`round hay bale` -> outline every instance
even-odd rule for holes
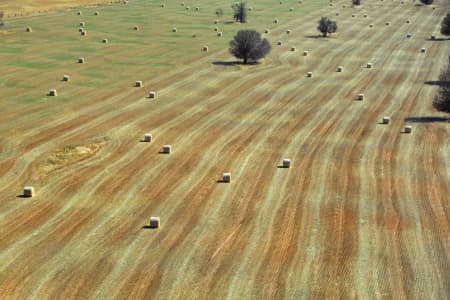
[[[165,8],[165,4],[161,4],[161,8]]]
[[[219,20],[215,19],[214,22],[214,24],[218,24]]]
[[[426,48],[421,48],[421,53],[425,53],[426,52]]]
[[[82,15],[82,13],[83,12],[79,11],[78,10],[77,15]]]
[[[368,62],[366,66],[368,68],[372,68],[373,64],[369,62]]]
[[[152,140],[152,134],[150,133],[146,133],[145,135],[144,133],[144,137],[143,141],[146,142],[151,142]]]
[[[369,24],[369,26],[371,29],[374,25],[373,24]]]
[[[357,100],[361,101],[364,100],[364,95],[365,94],[361,93],[357,95]]]
[[[83,36],[87,36],[87,32],[84,30],[82,31],[81,32],[82,37]]]
[[[198,7],[196,7],[195,10],[198,11],[201,9]]]
[[[208,50],[208,46],[203,46],[202,49],[202,51],[207,52],[208,52],[209,48]]]
[[[97,10],[94,14],[95,16],[99,16],[99,12]]]
[[[277,41],[277,45],[281,46],[282,44],[282,42],[281,41]]]
[[[386,22],[385,25],[388,26],[390,25],[390,22]]]
[[[223,33],[222,35],[222,32],[218,32],[217,35],[218,37],[222,37]]]
[[[431,35],[430,39],[432,40],[436,40],[436,36],[435,35]]]
[[[32,32],[32,28],[31,27],[27,27],[26,30],[26,32]]]
[[[343,72],[343,66],[338,66],[336,70],[338,72]]]
[[[338,11],[335,15],[335,16],[339,16],[339,12]]]
[[[296,51],[296,47],[292,46],[294,47],[291,47],[291,51],[294,51],[292,52]]]
[[[352,18],[355,18],[357,16],[354,14],[352,14]]]
[[[185,6],[185,3],[183,2],[179,5],[184,6]]]
[[[276,18],[274,21],[275,24],[278,24],[279,22],[278,18],[277,20]]]
[[[85,63],[85,58],[81,57],[79,58],[78,59],[78,63],[83,64]]]
[[[404,133],[411,133],[412,131],[412,126],[408,125],[404,127]]]
[[[153,228],[159,228],[161,225],[160,221],[160,217],[152,216],[151,215],[148,227]]]
[[[385,115],[382,119],[382,124],[389,124],[390,120],[390,117],[386,116]]]
[[[23,197],[34,197],[35,193],[35,191],[34,187],[30,186],[25,186],[23,189]]]
[[[409,38],[413,35],[411,33],[407,33],[406,37]]]
[[[264,33],[265,31],[265,34],[270,34],[270,30],[269,29],[265,29]]]
[[[366,18],[369,16],[366,14],[364,14],[363,17]]]
[[[140,30],[139,26],[134,26],[134,28],[132,28],[136,31],[139,31]]]
[[[313,75],[312,72],[307,72],[307,75],[306,76],[310,78],[312,78]]]
[[[308,50],[304,50],[303,53],[304,56],[308,56],[309,52]]]
[[[172,30],[172,32],[175,32],[173,33],[177,32],[177,28],[175,26]]]
[[[191,7],[187,6],[186,5],[185,10],[190,10],[190,8]]]
[[[223,173],[222,182],[229,183],[231,182],[231,173],[229,172],[225,172],[227,173]]]
[[[139,80],[135,82],[135,87],[143,87],[143,81]]]
[[[163,145],[163,147],[162,152],[166,154],[170,154],[172,152],[172,148],[171,145]]]
[[[218,27],[214,27],[214,31],[217,32],[219,31],[219,28]]]
[[[63,81],[68,82],[70,81],[70,76],[68,75],[64,75],[63,77]]]
[[[82,27],[86,26],[85,25],[85,22],[80,22],[79,26]]]
[[[282,167],[285,168],[290,168],[291,164],[291,160],[289,159],[283,159],[282,163]]]
[[[78,31],[80,32],[80,35],[84,30],[84,28],[80,27]]]
[[[56,89],[52,89],[50,90],[48,95],[51,96],[57,96],[57,90]]]
[[[104,44],[108,43],[108,39],[107,38],[103,38],[102,41],[102,43],[106,43]]]
[[[156,98],[156,92],[155,91],[151,91],[150,93],[149,91],[149,98],[154,99]]]
[[[252,11],[253,9],[254,8],[250,7],[249,6],[248,11]]]
[[[289,10],[291,11],[289,12],[293,12],[294,10],[295,9],[291,7]]]
[[[286,29],[286,34],[291,34],[291,30],[289,28],[287,31]]]
[[[409,24],[410,24],[410,20],[407,20],[406,23]]]

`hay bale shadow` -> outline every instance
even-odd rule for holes
[[[159,228],[154,227],[151,227],[150,225],[146,225],[142,226],[142,229],[154,230]]]
[[[289,168],[282,165],[278,165],[277,168],[282,169],[287,169]]]
[[[16,195],[16,198],[32,198],[23,194],[18,194],[20,195]]]
[[[427,116],[425,117],[408,117],[404,119],[405,122],[410,123],[427,123],[446,122],[450,122],[450,118],[443,117],[439,117]]]
[[[229,182],[222,180],[224,179],[220,179],[215,181],[217,182],[215,183],[227,183]]]
[[[161,150],[162,151],[157,152],[160,154],[162,154],[166,155],[171,154],[166,152],[165,152]]]

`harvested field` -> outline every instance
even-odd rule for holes
[[[227,52],[228,42],[243,25],[220,21],[223,38],[217,38],[211,29],[215,9],[224,4],[219,0],[185,4],[202,8],[188,10],[177,1],[166,1],[164,10],[159,0],[130,0],[127,5],[119,4],[54,12],[38,17],[6,19],[0,50],[2,100],[0,104],[0,291],[0,299],[304,299],[351,298],[449,299],[450,257],[450,125],[444,115],[433,110],[431,102],[439,86],[424,83],[437,80],[441,68],[448,60],[450,43],[430,40],[449,8],[445,1],[435,1],[434,9],[396,1],[367,1],[359,8],[350,8],[347,0],[337,0],[331,8],[328,0],[305,1],[301,4],[264,0],[252,3],[253,10],[248,13],[251,27],[261,32],[268,28],[272,52],[258,65],[241,66]],[[321,16],[334,17],[339,10],[338,32],[325,39],[317,37],[316,25]],[[82,38],[76,30],[80,20],[86,21],[90,35]],[[21,198],[24,186],[32,186],[37,190],[34,198]],[[161,227],[148,229],[151,215],[160,217]],[[310,51],[310,55],[288,51],[291,44]],[[165,144],[174,146],[171,155],[159,154]],[[140,142],[147,131],[154,135],[151,143]],[[57,88],[59,97],[47,97],[44,91]],[[148,101],[150,89],[158,92],[158,101]],[[142,80],[149,89],[132,87],[136,79]],[[224,9],[223,21],[232,20],[231,9]],[[106,35],[113,42],[106,47],[98,41]],[[231,183],[222,183],[224,172],[232,173]],[[289,168],[279,167],[285,157],[293,161]],[[61,81],[61,74],[68,74],[75,79],[69,83]],[[361,15],[370,12],[369,18],[351,18],[351,13]],[[414,23],[412,38],[404,37],[412,29],[405,19]],[[401,134],[405,126],[413,126],[412,134]],[[390,116],[389,125],[381,124],[382,116]],[[77,64],[77,57],[86,57],[87,64]],[[353,101],[363,90],[365,101]],[[336,66],[345,66],[345,72],[336,73]],[[33,28],[33,34],[25,33],[27,25]],[[139,31],[130,30],[139,23]],[[304,76],[311,70],[313,78]]]

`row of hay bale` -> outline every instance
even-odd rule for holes
[[[94,16],[98,16],[101,14],[97,11],[95,11],[94,14]],[[77,15],[81,16],[82,15],[82,11],[78,11],[77,14]]]

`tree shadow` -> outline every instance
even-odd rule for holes
[[[303,36],[306,38],[319,39],[324,37],[321,35],[307,35]]]
[[[261,63],[257,61],[247,62],[247,64],[245,64],[241,61],[216,61],[212,62],[213,65],[222,66],[227,66],[244,65],[242,66],[249,65],[258,65]]]
[[[425,81],[424,83],[428,85],[439,86],[450,86],[450,81],[431,80],[429,81]]]
[[[444,122],[450,122],[449,119],[450,118],[442,117],[408,117],[404,119],[405,122],[414,123],[427,123]]]
[[[433,38],[429,38],[425,40],[430,41],[432,41],[437,42],[450,40],[447,38],[439,38],[431,39]]]

